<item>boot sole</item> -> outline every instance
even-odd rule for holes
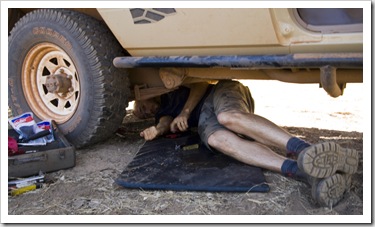
[[[324,143],[313,145],[305,149],[299,154],[297,162],[299,168],[309,175],[318,178],[325,178],[333,175],[337,172],[352,174],[356,172],[358,167],[359,160],[358,155],[358,151],[350,149],[341,148],[341,146],[333,142]]]
[[[322,206],[331,208],[336,205],[337,205],[339,201],[344,197],[345,192],[349,190],[351,183],[351,175],[348,174],[344,175],[340,174],[336,174],[334,175],[329,177],[321,180],[317,185],[316,188],[313,188],[312,193],[313,198]]]

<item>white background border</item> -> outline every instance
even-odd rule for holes
[[[1,101],[1,166],[1,223],[370,223],[372,211],[371,206],[372,198],[371,191],[372,187],[371,182],[371,151],[371,97],[371,18],[371,1],[198,1],[179,1],[131,1],[127,2],[123,1],[92,1],[88,2],[80,1],[1,1]],[[313,215],[292,217],[288,216],[276,216],[268,217],[268,215],[258,216],[253,215],[249,216],[244,215],[238,216],[182,216],[178,215],[148,216],[86,216],[82,215],[78,216],[51,216],[47,215],[39,216],[22,216],[8,215],[8,197],[6,189],[7,187],[7,152],[6,131],[8,126],[7,117],[7,104],[8,84],[7,77],[8,73],[7,68],[8,64],[7,60],[8,56],[7,45],[8,44],[7,29],[8,8],[17,8],[21,6],[25,8],[83,8],[88,7],[105,8],[132,8],[136,7],[147,8],[154,7],[163,8],[211,8],[213,5],[216,8],[268,8],[271,6],[275,8],[294,8],[298,7],[305,8],[333,8],[338,6],[345,8],[364,8],[364,44],[363,48],[364,52],[364,83],[366,88],[363,94],[367,99],[365,108],[369,111],[365,111],[364,122],[369,122],[363,131],[364,135],[363,142],[363,151],[364,155],[363,162],[364,167],[363,172],[363,215],[342,215],[334,216],[326,215],[317,217]]]

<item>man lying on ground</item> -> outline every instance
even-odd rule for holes
[[[156,125],[143,130],[140,134],[145,140],[152,140],[169,132],[185,131],[192,127],[198,127],[198,132],[203,143],[211,150],[216,150],[247,164],[276,172],[311,185],[313,198],[322,206],[332,207],[337,204],[351,185],[351,176],[357,171],[359,159],[358,151],[342,147],[334,142],[328,142],[312,145],[301,139],[293,136],[272,122],[254,113],[254,101],[248,88],[239,82],[231,80],[222,80],[215,85],[204,83],[191,84],[179,87],[178,89],[157,98],[135,102],[133,114],[139,118],[155,117]],[[286,157],[279,155],[269,147],[273,146],[286,151]]]

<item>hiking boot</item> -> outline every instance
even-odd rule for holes
[[[323,179],[319,179],[314,182],[312,186],[312,197],[322,206],[331,208],[337,204],[344,196],[345,192],[349,191],[351,184],[351,180],[352,174],[334,174],[334,175]]]
[[[351,149],[347,149],[343,148],[339,145],[333,142],[327,142],[319,144],[313,145],[304,149],[299,155],[297,160],[299,169],[300,169],[309,175],[313,177],[320,178],[325,178],[333,175],[337,172],[352,174],[356,172],[358,167],[359,159],[358,155],[358,151]]]

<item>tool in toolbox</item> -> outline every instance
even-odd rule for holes
[[[17,140],[14,138],[10,136],[8,136],[8,156],[19,155],[19,154],[32,153],[37,151],[35,150],[27,150],[21,149],[23,148],[17,145],[20,143],[26,143],[30,141],[30,140],[34,140],[48,135],[51,134],[50,130],[43,130],[29,137],[18,139]]]
[[[51,133],[50,130],[45,130],[41,131],[28,137],[23,138],[18,140],[17,142],[20,143],[26,143],[30,141],[30,140],[34,140],[48,135]]]
[[[52,135],[49,135],[52,133],[50,120],[47,120],[36,123],[33,116],[33,112],[28,112],[8,119],[9,124],[18,134],[17,141],[18,145],[33,146],[43,145],[54,140]]]

